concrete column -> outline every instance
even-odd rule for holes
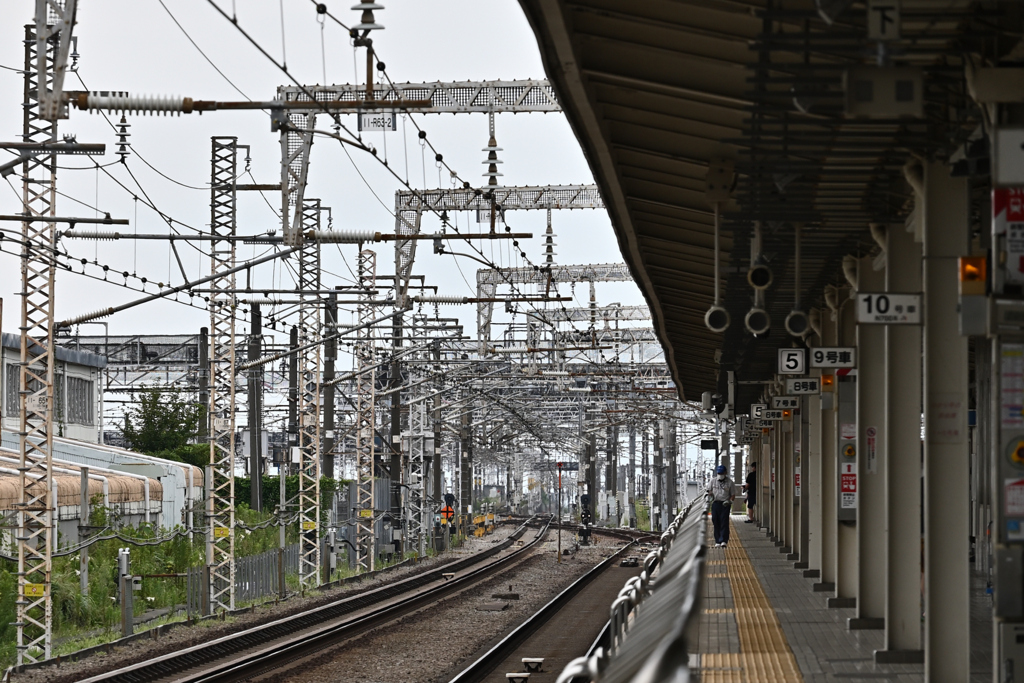
[[[969,483],[967,425],[968,397],[968,341],[958,333],[958,257],[967,253],[969,236],[968,183],[966,178],[950,178],[948,167],[936,162],[925,167],[925,213],[923,254],[924,328],[924,409],[925,443],[924,449],[925,591],[925,679],[931,682],[968,680],[970,674],[969,601]]]
[[[780,496],[781,545],[780,552],[787,554],[792,552],[794,529],[793,487],[793,421],[780,423],[780,436],[781,450],[780,457],[781,467],[777,477],[777,485]]]
[[[771,430],[769,439],[770,469],[771,509],[769,528],[770,532],[769,536],[774,542],[779,543],[781,536],[780,522],[781,524],[779,486],[780,464],[779,460],[780,448],[779,439],[780,431],[777,422]]]
[[[796,519],[796,531],[794,552],[796,563],[793,568],[800,569],[807,569],[809,526],[809,517],[806,482],[805,477],[809,469],[808,464],[809,418],[808,405],[812,396],[804,396],[800,402],[801,406],[800,410],[797,435],[795,454],[794,494]]]
[[[760,524],[769,536],[771,535],[772,507],[773,503],[770,480],[772,476],[771,447],[771,433],[765,435],[762,430],[762,436],[760,440],[760,450],[759,471],[761,491],[759,503],[761,509]]]
[[[806,525],[806,544],[800,560],[806,563],[804,576],[808,578],[820,578],[822,566],[823,483],[822,474],[823,469],[822,454],[822,399],[820,395],[811,395],[806,399],[805,406],[808,421],[807,442],[804,448],[802,472],[802,511],[805,515]],[[811,371],[811,376],[820,378],[821,372],[819,368]]]
[[[837,469],[837,408],[836,393],[832,392],[822,394],[821,403],[821,523],[821,555],[820,582],[814,584],[814,591],[830,592],[835,590],[838,534],[837,510],[838,506],[837,493],[838,476]],[[837,321],[833,319],[833,311],[824,309],[821,322],[824,337],[822,341],[822,346],[837,346]]]
[[[858,324],[856,329],[857,349],[856,416],[857,429],[856,448],[857,478],[857,512],[858,570],[856,596],[856,617],[848,620],[848,629],[884,629],[887,575],[886,476],[886,449],[883,437],[886,427],[885,324]],[[885,286],[885,272],[873,269],[873,258],[865,257],[858,262],[858,290],[865,292],[881,292]]]
[[[887,456],[886,497],[885,505],[888,530],[887,566],[887,585],[884,650],[875,652],[877,662],[923,662],[921,627],[920,486],[905,483],[921,481],[921,326],[885,326],[886,359],[885,363],[887,420],[884,435]],[[921,245],[915,242],[913,234],[897,227],[888,230],[887,243],[886,290],[892,292],[914,292],[921,284]]]
[[[858,587],[857,529],[855,521],[842,519],[840,514],[837,532],[836,581],[835,597],[828,600],[829,607],[855,607]],[[838,464],[853,460],[845,454],[845,447],[855,441],[844,437],[849,435],[850,425],[856,426],[856,376],[838,377],[836,383],[838,408],[837,413],[837,426],[839,431],[838,452]],[[856,346],[855,302],[844,291],[839,298],[841,304],[838,333],[839,346]]]

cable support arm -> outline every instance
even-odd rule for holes
[[[210,276],[182,284],[142,298],[135,301],[70,318],[56,324],[56,328],[68,328],[81,323],[109,316],[114,314],[173,294],[191,289],[198,285],[220,278],[226,275],[244,270],[287,256],[297,251],[300,247],[291,247],[282,251],[260,258]]]

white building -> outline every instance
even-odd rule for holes
[[[56,351],[54,398],[54,415],[55,435],[71,439],[100,444],[102,410],[102,379],[107,360],[103,357],[89,352],[58,347]],[[20,377],[20,337],[12,334],[2,333],[0,337],[0,388],[0,412],[3,429],[17,433],[20,429],[18,396]]]

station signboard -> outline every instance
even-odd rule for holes
[[[808,395],[819,394],[821,391],[821,383],[819,378],[815,377],[813,378],[788,378],[786,381],[786,388],[787,394],[794,395]]]
[[[776,396],[772,398],[772,408],[779,410],[787,410],[798,409],[800,399],[795,396]]]
[[[862,293],[857,294],[857,322],[868,324],[907,324],[916,325],[921,323],[921,294],[873,293]]]
[[[811,353],[810,364],[812,368],[852,368],[856,367],[856,347],[819,347],[811,349]]]

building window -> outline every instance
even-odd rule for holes
[[[16,365],[8,363],[6,366],[4,407],[4,414],[8,417],[19,417],[19,409],[18,392],[20,376],[19,375],[19,369]]]
[[[77,424],[90,425],[94,424],[94,393],[93,382],[84,378],[72,377],[67,377],[67,410],[68,422]]]

